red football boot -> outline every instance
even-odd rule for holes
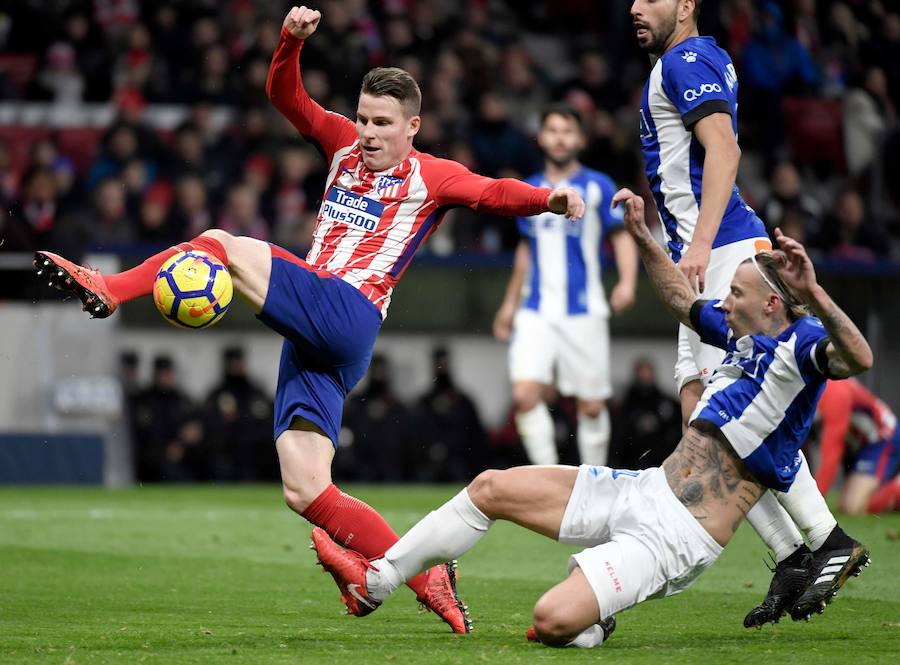
[[[106,318],[115,311],[119,303],[108,291],[102,275],[98,271],[75,264],[55,254],[43,250],[35,253],[34,264],[38,275],[46,277],[50,285],[60,290],[72,292],[81,300],[84,311],[88,312],[92,318]]]
[[[426,573],[426,590],[422,595],[417,597],[422,606],[435,613],[450,626],[454,633],[469,633],[472,629],[472,624],[469,617],[468,608],[459,597],[456,589],[457,575],[457,564],[454,560],[431,568]]]
[[[349,614],[356,616],[365,616],[376,610],[380,606],[381,602],[369,597],[366,582],[366,573],[372,566],[367,559],[355,551],[346,549],[335,543],[323,529],[317,527],[312,530],[312,548],[316,551],[318,559],[325,571],[332,575],[341,593],[341,599],[347,608]]]

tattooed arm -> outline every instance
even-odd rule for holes
[[[666,254],[649,232],[644,220],[644,204],[643,199],[624,187],[614,196],[612,206],[624,204],[625,208],[624,220],[625,226],[634,239],[658,297],[670,310],[678,321],[692,328],[690,313],[691,307],[698,298],[688,280]]]
[[[870,368],[873,363],[873,354],[865,338],[853,322],[837,305],[817,282],[814,268],[802,244],[782,234],[779,228],[775,232],[776,239],[783,253],[779,272],[786,283],[797,291],[820,320],[828,333],[830,342],[825,349],[829,373],[836,378],[844,378],[858,374]]]

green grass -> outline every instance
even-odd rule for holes
[[[846,529],[869,544],[874,564],[858,579],[852,579],[828,611],[807,624],[788,621],[758,631],[741,628],[742,616],[764,595],[770,575],[762,563],[766,550],[745,525],[721,558],[687,593],[647,603],[620,616],[616,636],[598,651],[553,650],[523,640],[534,600],[564,576],[569,549],[508,524],[498,524],[461,563],[461,591],[472,609],[475,633],[457,637],[432,614],[418,614],[412,593],[405,589],[372,616],[362,619],[345,616],[330,576],[321,574],[307,545],[309,526],[284,508],[277,487],[189,488],[92,489],[0,489],[0,662],[7,663],[388,663],[530,663],[534,662],[697,663],[896,663],[900,647],[900,542],[889,540],[888,532],[900,530],[899,516],[841,519]],[[400,532],[455,492],[455,488],[355,488],[354,492],[379,508]]]

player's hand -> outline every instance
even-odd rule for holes
[[[573,187],[560,187],[551,192],[547,203],[549,211],[559,214],[564,214],[568,219],[577,220],[583,216],[585,209],[585,204],[582,198]]]
[[[804,247],[800,242],[785,235],[781,232],[780,228],[775,228],[775,238],[780,250],[773,252],[777,262],[779,274],[786,284],[803,296],[808,296],[818,284],[813,264]]]
[[[687,278],[690,284],[698,293],[702,293],[705,288],[705,274],[709,263],[711,248],[704,244],[694,242],[682,256],[678,263],[678,267]]]
[[[310,9],[305,6],[294,6],[288,13],[284,19],[283,26],[294,38],[301,40],[305,40],[315,32],[321,18],[321,13],[317,10]]]
[[[632,307],[635,301],[635,288],[633,284],[618,282],[610,293],[609,304],[613,311],[618,314]]]
[[[613,209],[621,204],[624,206],[624,224],[626,229],[639,244],[648,240],[652,240],[652,236],[645,222],[644,215],[644,202],[642,198],[627,188],[621,188],[614,196],[612,202]]]
[[[494,337],[501,342],[507,342],[511,339],[512,333],[512,327],[513,321],[516,311],[516,306],[504,304],[498,311],[494,319],[492,328]]]

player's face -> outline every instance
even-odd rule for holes
[[[678,11],[682,0],[634,0],[631,9],[631,13],[638,43],[642,49],[658,56],[664,52],[670,39],[676,28]]]
[[[729,295],[722,301],[722,308],[726,314],[726,322],[736,337],[741,337],[746,335],[764,333],[768,330],[768,313],[771,309],[770,300],[772,296],[772,292],[765,284],[755,267],[750,263],[742,263],[737,269],[731,282]]]
[[[551,113],[545,120],[538,135],[538,143],[546,158],[558,166],[562,166],[570,163],[577,158],[578,154],[584,147],[584,137],[578,122],[574,118],[555,113]]]
[[[407,117],[399,100],[393,97],[361,94],[358,103],[356,128],[362,152],[362,158],[366,167],[373,171],[382,171],[395,166],[406,158],[411,148],[413,136],[417,133],[420,122],[419,116]]]

